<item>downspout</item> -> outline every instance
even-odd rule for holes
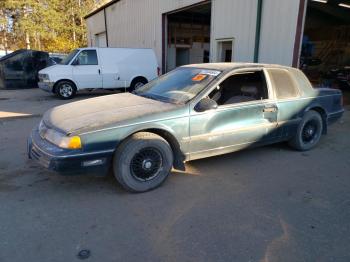
[[[261,34],[261,28],[262,16],[263,0],[258,0],[257,11],[256,29],[255,40],[254,58],[254,62],[258,64],[259,58],[260,38]]]
[[[106,12],[106,8],[102,9],[104,10],[104,19],[105,27],[106,41],[106,46],[108,47],[109,46],[108,41],[108,36],[107,21]]]

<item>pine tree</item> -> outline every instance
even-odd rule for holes
[[[78,47],[86,46],[87,42],[86,37],[86,25],[83,16],[93,9],[95,5],[95,0],[0,0],[0,36],[1,38],[0,45],[5,46],[5,42],[7,42],[8,49],[28,48],[53,52],[67,52]]]

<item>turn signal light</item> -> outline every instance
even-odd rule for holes
[[[82,147],[81,144],[81,140],[79,136],[74,136],[72,137],[71,137],[69,142],[68,144],[68,148],[71,149],[80,149]]]

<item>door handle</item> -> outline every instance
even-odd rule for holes
[[[270,113],[276,112],[277,111],[277,107],[265,107],[263,110],[263,112]]]
[[[99,69],[98,68],[98,73],[101,74],[101,70]]]

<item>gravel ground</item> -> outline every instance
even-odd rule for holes
[[[318,148],[305,153],[296,152],[281,144],[243,151],[188,163],[186,172],[174,172],[162,187],[154,191],[142,194],[128,194],[110,177],[101,178],[86,176],[64,177],[47,171],[26,159],[26,138],[46,110],[64,102],[40,90],[0,91],[0,176],[0,262],[33,261],[79,261],[77,254],[84,249],[91,251],[87,261],[243,261],[272,262],[277,261],[350,262],[350,138],[350,113],[348,108],[342,120],[330,128],[328,135],[323,137]],[[90,98],[91,94],[79,95],[75,100]]]

